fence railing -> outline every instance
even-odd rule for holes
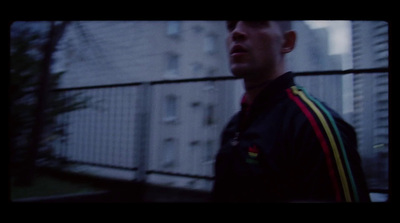
[[[86,109],[77,110],[60,116],[59,120],[63,123],[67,133],[64,138],[52,142],[56,157],[61,158],[70,163],[130,171],[135,174],[132,180],[145,181],[151,181],[162,184],[181,185],[208,190],[213,179],[213,158],[218,149],[219,134],[226,121],[235,111],[228,111],[235,102],[230,102],[229,86],[238,81],[237,77],[230,76],[212,77],[154,81],[94,86],[62,88],[53,90],[63,95],[79,93],[91,99]],[[389,73],[389,68],[375,68],[371,69],[359,69],[305,72],[294,73],[296,77],[307,77],[331,75],[339,77],[345,74],[355,74],[359,75],[381,73]],[[165,112],[174,113],[178,116],[177,120],[166,120],[163,116]],[[169,94],[176,94],[177,100],[169,105],[164,100]],[[204,122],[204,116],[214,115],[215,122]],[[359,152],[362,156],[373,157],[369,153]],[[179,111],[179,107],[188,107],[183,111]],[[180,88],[186,88],[181,96]],[[208,85],[210,83],[218,83],[218,86]],[[175,184],[171,178],[181,182]]]

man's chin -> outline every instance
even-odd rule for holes
[[[251,76],[251,70],[243,66],[233,66],[231,67],[231,71],[233,75],[234,76],[240,78],[245,78]]]

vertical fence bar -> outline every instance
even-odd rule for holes
[[[139,182],[146,182],[146,173],[148,160],[149,142],[150,121],[151,101],[151,87],[150,83],[145,83],[138,86],[137,94],[136,98],[135,121],[134,133],[135,135],[134,148],[136,156],[134,158],[136,162],[137,166],[137,170],[136,179]]]

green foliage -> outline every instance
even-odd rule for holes
[[[43,69],[43,47],[46,42],[46,31],[30,29],[29,27],[20,27],[16,25],[11,27],[10,38],[10,64],[9,105],[9,125],[11,174],[17,173],[26,158],[31,140],[33,124],[36,118],[34,114],[37,104],[37,100],[35,91],[39,83],[39,78]],[[79,109],[83,109],[87,107],[88,98],[83,96],[78,93],[74,94],[66,94],[60,91],[53,90],[47,95],[48,107],[43,111],[45,116],[43,138],[39,152],[39,159],[54,159],[52,144],[55,140],[65,141],[67,136],[65,129],[68,123],[59,118],[61,115]],[[51,89],[57,88],[59,82],[64,72],[51,73],[50,82]]]
[[[35,181],[33,185],[29,186],[18,186],[11,184],[10,187],[10,199],[13,201],[20,199],[36,197],[42,197],[62,195],[71,194],[85,193],[92,192],[98,192],[106,189],[97,186],[91,183],[79,181],[74,181],[70,179],[61,177],[61,176],[57,177],[50,175],[46,174],[42,174],[37,176]]]

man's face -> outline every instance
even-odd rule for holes
[[[229,34],[227,38],[227,46],[229,54],[230,67],[233,74],[238,77],[250,79],[256,79],[261,75],[271,75],[275,70],[278,63],[283,59],[281,50],[283,43],[283,35],[278,23],[271,21],[227,21],[227,27]]]

